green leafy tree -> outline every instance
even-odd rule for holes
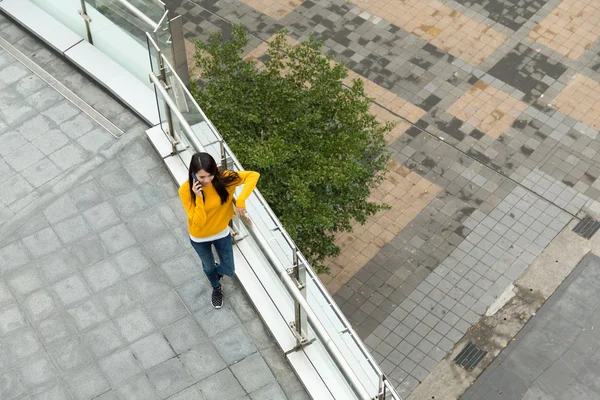
[[[294,47],[285,40],[286,31],[279,32],[269,44],[264,67],[242,57],[250,38],[242,25],[234,25],[230,40],[224,40],[219,33],[212,35],[207,42],[197,41],[195,59],[200,72],[201,87],[193,84],[193,95],[247,170],[257,170],[262,174],[258,187],[293,239],[318,272],[327,272],[323,260],[340,252],[333,239],[336,232],[351,230],[354,220],[360,223],[387,206],[369,201],[370,191],[382,181],[389,158],[383,134],[394,127],[391,123],[382,124],[368,111],[373,100],[366,96],[362,80],[356,79],[346,88],[341,81],[347,77],[347,68],[321,54],[322,43],[312,38]]]

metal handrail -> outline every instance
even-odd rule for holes
[[[171,110],[172,113],[176,116],[188,139],[197,150],[204,152],[205,150],[203,146],[195,135],[192,129],[187,122],[178,108],[176,104],[169,95],[162,82],[154,73],[155,72],[150,72],[149,77],[151,81],[159,91],[163,97],[165,101]]]
[[[371,397],[366,391],[333,341],[306,300],[302,295],[294,282],[268,245],[262,234],[251,229],[248,229],[254,238],[269,262],[269,263],[275,270],[291,295],[304,311],[316,334],[341,372],[355,393],[362,399],[370,399]],[[179,122],[186,137],[197,151],[206,151],[195,135],[192,129],[189,125],[164,87],[162,82],[152,71],[149,75],[151,81],[157,88]],[[258,190],[254,194],[259,194]]]
[[[158,24],[137,8],[126,0],[116,0],[120,3],[137,17],[148,25],[154,30],[158,29]]]

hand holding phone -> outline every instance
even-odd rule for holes
[[[193,180],[192,189],[197,196],[203,196],[202,186],[198,179],[197,178],[195,173],[192,173]]]

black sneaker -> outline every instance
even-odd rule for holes
[[[213,288],[213,290],[211,298],[211,303],[214,308],[217,309],[221,308],[223,304],[223,295],[221,285],[217,287]]]

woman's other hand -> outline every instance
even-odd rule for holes
[[[236,214],[239,218],[243,218],[245,217],[247,213],[246,208],[238,207],[236,207]]]

